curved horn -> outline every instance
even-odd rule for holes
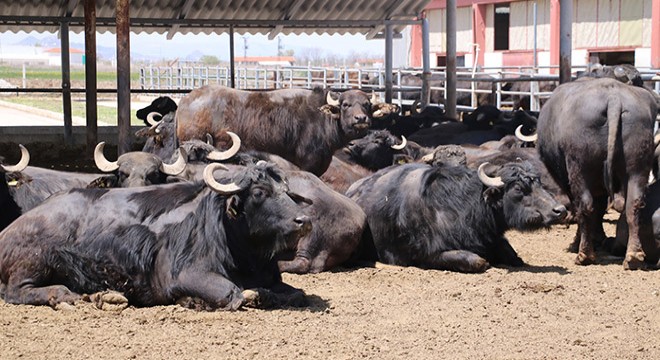
[[[487,162],[483,162],[478,168],[478,176],[482,183],[488,186],[493,187],[500,187],[504,185],[503,181],[502,181],[501,177],[491,177],[486,174],[485,175],[484,167],[490,164]]]
[[[400,150],[404,149],[407,144],[407,139],[402,134],[401,139],[402,137],[402,143],[397,145],[392,145],[391,148],[395,150]]]
[[[222,184],[216,181],[213,175],[214,172],[219,169],[228,170],[228,168],[222,164],[216,163],[211,163],[204,168],[203,173],[203,178],[208,187],[221,194],[226,195],[232,194],[237,192],[242,189],[234,183]]]
[[[372,105],[377,104],[377,102],[378,100],[376,95],[374,91],[372,91],[372,95],[370,101]]]
[[[117,170],[119,167],[117,161],[113,162],[108,161],[105,157],[103,153],[105,142],[99,142],[95,148],[94,153],[94,160],[96,165],[98,169],[104,172],[111,172]]]
[[[227,160],[233,156],[239,151],[241,144],[240,137],[236,134],[232,132],[227,131],[227,134],[231,137],[232,141],[232,146],[228,150],[224,151],[219,151],[215,150],[209,153],[206,157],[208,160],[217,161]]]
[[[206,133],[206,143],[210,145],[214,145],[214,141],[213,137],[210,133]]]
[[[424,155],[420,160],[425,163],[428,163],[432,161],[434,157],[434,155],[433,153],[429,153],[429,154]]]
[[[5,172],[19,172],[25,169],[27,166],[30,160],[30,155],[28,150],[21,144],[19,144],[19,145],[21,152],[21,158],[17,164],[15,165],[1,165]]]
[[[328,105],[334,106],[338,106],[340,105],[338,100],[333,99],[330,94],[330,92],[329,90],[326,97],[326,101]]]
[[[520,125],[516,128],[515,132],[515,136],[520,140],[526,142],[535,142],[538,138],[538,134],[528,135],[523,135],[521,131],[523,125]]]
[[[187,164],[186,159],[186,154],[183,148],[179,148],[178,157],[176,161],[172,164],[161,163],[160,167],[160,171],[168,175],[177,175],[185,169]]]
[[[155,120],[155,116],[161,116],[162,119],[162,114],[161,114],[157,112],[151,112],[147,115],[146,119],[147,123],[148,123],[152,126],[156,125],[160,122]]]

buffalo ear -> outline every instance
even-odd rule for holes
[[[488,204],[494,204],[496,205],[501,201],[502,197],[502,190],[504,189],[497,187],[488,187],[483,193],[483,197],[485,202]]]
[[[116,175],[108,175],[106,176],[102,176],[94,180],[87,185],[86,188],[114,188],[119,187],[118,184],[119,183],[118,178]]]
[[[240,212],[240,202],[241,204],[240,198],[236,195],[231,195],[226,201],[226,213],[229,218],[234,219],[237,217]]]
[[[398,113],[400,110],[399,106],[395,104],[381,103],[377,103],[379,104],[372,104],[372,110],[373,116],[377,118],[379,117],[383,117],[393,113]]]
[[[334,115],[339,113],[339,107],[327,104],[326,104],[322,106],[318,109],[323,113],[329,115]]]

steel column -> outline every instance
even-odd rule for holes
[[[457,101],[456,88],[457,84],[456,65],[456,0],[447,0],[446,17],[446,43],[447,47],[446,60],[446,84],[446,94],[445,113],[448,118],[457,119]]]
[[[63,21],[60,25],[61,56],[62,80],[62,92],[64,123],[64,138],[65,144],[69,145],[73,144],[72,125],[71,91],[70,72],[70,54],[69,31],[69,24]]]
[[[572,59],[571,55],[572,49],[572,34],[573,0],[560,0],[560,41],[559,68],[560,66],[559,80],[560,84],[572,81],[571,80],[571,63]]]
[[[235,52],[234,45],[234,27],[232,24],[230,27],[229,25],[230,57],[230,84],[231,88],[235,88],[235,55],[234,50]]]
[[[97,111],[97,78],[96,55],[96,0],[84,0],[85,26],[85,77],[86,101],[87,153],[91,155],[98,141],[98,135],[97,122],[98,118]]]
[[[423,72],[422,76],[421,105],[422,109],[428,105],[430,101],[430,78],[431,74],[430,69],[430,60],[429,27],[429,23],[425,13],[422,18],[422,58]],[[413,109],[414,112],[417,109]]]
[[[392,72],[393,68],[392,64],[393,60],[392,54],[393,50],[393,26],[389,24],[385,26],[386,35],[385,48],[385,103],[392,103],[392,95],[393,89]]]
[[[118,156],[131,151],[131,143],[130,124],[131,120],[130,105],[130,33],[129,0],[117,0],[116,5],[116,17],[117,21],[116,30],[117,56],[117,86],[118,144]]]

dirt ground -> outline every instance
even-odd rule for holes
[[[573,265],[574,255],[565,251],[575,232],[575,227],[556,226],[550,230],[531,233],[509,232],[508,237],[528,266],[518,269],[492,268],[483,274],[472,275],[412,268],[372,268],[346,269],[314,275],[284,275],[285,281],[306,291],[311,305],[306,309],[246,310],[234,312],[198,312],[175,306],[144,308],[128,308],[120,312],[99,310],[89,302],[57,310],[46,307],[8,305],[0,301],[0,359],[79,359],[83,358],[122,359],[409,359],[660,359],[660,271],[623,271],[620,258],[601,257],[601,264],[584,267]],[[608,236],[615,233],[611,221],[605,225]]]

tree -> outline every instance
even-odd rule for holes
[[[218,65],[220,64],[220,60],[218,57],[211,55],[205,55],[200,58],[200,62],[205,65]]]

